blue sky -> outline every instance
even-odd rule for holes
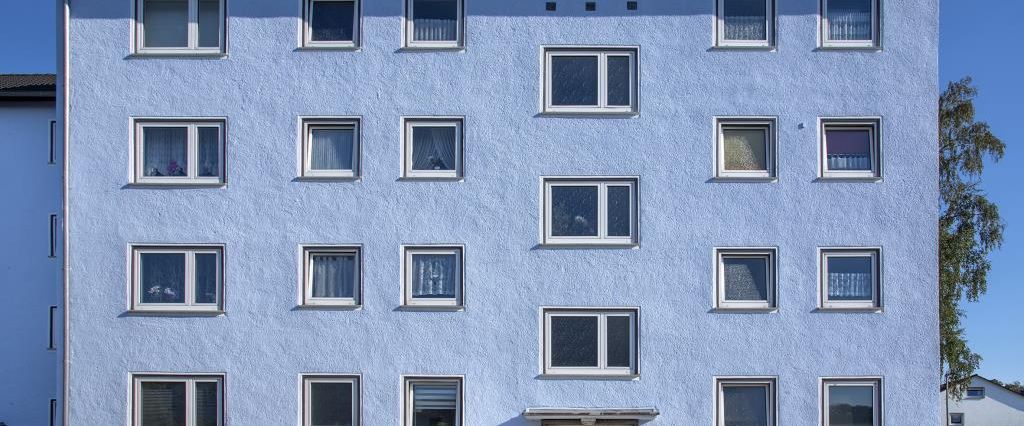
[[[987,168],[984,187],[992,200],[998,204],[1007,223],[1005,246],[992,256],[993,266],[988,293],[980,302],[965,305],[968,315],[965,324],[971,346],[984,357],[979,374],[1006,381],[1024,381],[1024,315],[1024,288],[1022,274],[1014,268],[1024,261],[1024,195],[1024,152],[1017,149],[1024,135],[1020,114],[1024,88],[1021,78],[1024,61],[1019,44],[1018,17],[1024,15],[1024,2],[1000,0],[942,0],[940,79],[942,85],[966,75],[973,76],[982,93],[976,103],[979,118],[988,122],[1008,146],[1006,159]],[[15,0],[0,16],[0,73],[55,72],[55,1]]]

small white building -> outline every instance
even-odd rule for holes
[[[948,399],[948,406],[947,425],[952,426],[1024,426],[1024,395],[1013,392],[983,377],[976,375],[971,380],[969,387],[962,400]],[[947,397],[946,392],[942,391],[943,397]]]

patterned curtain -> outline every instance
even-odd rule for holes
[[[412,285],[411,290],[413,298],[454,298],[456,294],[457,268],[455,255],[447,254],[413,254],[412,259]]]
[[[457,150],[456,131],[455,127],[429,127],[417,126],[412,129],[413,136],[412,169],[430,171],[455,170]]]

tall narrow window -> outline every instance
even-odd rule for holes
[[[875,309],[881,307],[880,288],[880,251],[876,249],[821,249],[821,287],[822,291],[821,300],[821,307],[831,309]]]
[[[49,315],[48,341],[47,348],[49,350],[56,350],[56,328],[57,314],[58,306],[50,306],[48,311]]]
[[[55,258],[57,253],[57,249],[59,228],[58,216],[55,214],[49,214],[49,252],[48,257]]]
[[[404,413],[403,426],[463,426],[463,414],[462,377],[404,377]]]
[[[303,377],[303,426],[358,426],[360,422],[360,391],[359,376],[308,375]]]
[[[716,249],[718,262],[716,294],[717,308],[722,309],[772,309],[776,307],[775,249],[767,248],[763,249]]]
[[[188,54],[223,53],[225,34],[225,15],[224,0],[136,0],[136,49],[138,53],[149,54]]]
[[[360,175],[360,166],[361,144],[359,119],[303,119],[303,164],[302,169],[303,177],[316,178],[354,178]]]
[[[223,375],[199,375],[193,376],[181,375],[167,376],[133,375],[133,426],[221,426],[223,422]]]
[[[205,246],[187,247],[135,246],[132,250],[133,255],[132,270],[133,310],[142,311],[219,311],[222,307],[223,282],[222,261],[222,246]]]
[[[136,122],[135,165],[135,184],[219,184],[224,182],[224,120],[183,121],[140,120]]]
[[[578,309],[544,309],[544,373],[555,375],[613,376],[634,375],[638,373],[637,362],[638,334],[636,309],[594,310],[582,308]]]
[[[304,305],[331,305],[352,306],[360,304],[361,259],[360,258],[361,248],[357,246],[345,247],[305,247],[304,252]]]
[[[774,41],[774,0],[718,0],[718,13],[716,38],[718,46],[727,47],[770,47]]]
[[[823,414],[823,426],[878,426],[882,424],[882,378],[826,378],[822,380]]]
[[[456,179],[462,177],[463,138],[462,133],[463,122],[461,118],[408,118],[404,120],[404,141],[403,145],[404,159],[404,177],[408,178],[445,179]]]
[[[822,0],[822,13],[821,22],[823,47],[874,48],[879,46],[880,30],[880,21],[879,0]]]
[[[403,250],[404,262],[404,277],[403,281],[404,305],[415,307],[437,307],[460,308],[463,303],[463,248],[458,246],[404,246]]]
[[[741,118],[718,118],[717,123],[717,143],[716,147],[717,177],[722,178],[757,179],[770,179],[776,177],[775,168],[776,139],[775,134],[775,119]]]
[[[592,245],[632,245],[637,243],[637,180],[633,178],[584,179],[564,178],[545,178],[544,183],[544,244]]]
[[[880,152],[879,121],[874,119],[860,120],[830,119],[823,119],[821,127],[822,147],[821,165],[822,177],[827,178],[862,178],[873,179],[881,177]]]
[[[358,0],[305,0],[304,33],[303,44],[307,47],[357,47],[359,43],[361,5]]]
[[[716,404],[716,426],[776,426],[776,379],[768,377],[742,377],[740,378],[716,378],[717,391]]]
[[[464,19],[463,0],[407,0],[406,11],[406,46],[414,48],[457,48],[463,46]]]
[[[56,164],[57,138],[57,122],[52,120],[49,123],[49,150],[48,164]]]
[[[50,403],[49,405],[50,409],[49,420],[49,426],[55,426],[57,423],[57,399],[50,399]]]
[[[637,77],[637,48],[614,48],[597,50],[568,48],[545,48],[545,70],[544,111],[555,113],[635,113],[637,109],[638,90]]]

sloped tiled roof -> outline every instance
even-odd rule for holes
[[[55,96],[56,92],[56,76],[53,74],[0,74],[0,98],[9,98],[34,97],[51,98]]]

